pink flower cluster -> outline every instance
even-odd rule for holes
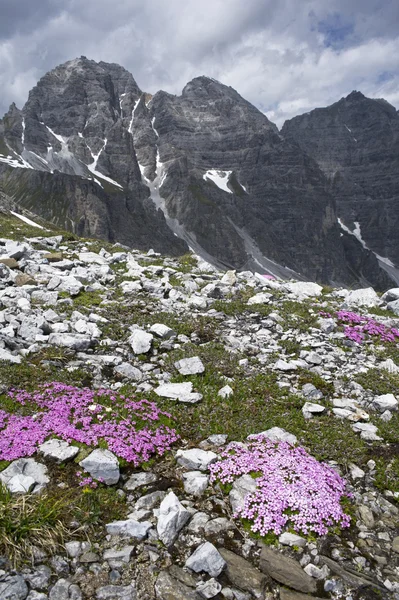
[[[155,403],[143,399],[136,401],[108,390],[93,391],[87,388],[82,389],[56,382],[42,386],[36,393],[19,390],[8,393],[17,404],[35,406],[35,413],[32,417],[12,414],[0,409],[0,460],[14,460],[18,458],[30,456],[36,452],[39,445],[49,438],[54,436],[63,439],[69,443],[74,441],[90,446],[96,446],[101,442],[105,442],[108,449],[135,466],[146,461],[155,453],[163,455],[179,437],[176,431],[161,423],[154,427],[153,423],[171,418],[169,414],[160,410]]]
[[[347,324],[344,330],[345,335],[347,338],[360,344],[366,339],[366,336],[376,336],[383,342],[396,342],[399,337],[399,330],[395,328],[390,328],[376,321],[370,317],[361,315],[348,311],[340,310],[342,311],[337,311],[336,316],[339,322]]]
[[[212,482],[217,479],[224,483],[231,483],[243,474],[251,474],[256,478],[257,490],[245,496],[244,507],[235,514],[252,521],[251,530],[264,536],[271,531],[278,535],[287,527],[291,527],[297,532],[305,534],[312,532],[322,535],[328,532],[328,528],[335,525],[349,527],[350,517],[343,512],[341,501],[345,496],[350,497],[345,482],[333,468],[319,462],[300,447],[295,447],[288,443],[272,441],[261,435],[253,437],[246,446],[231,443],[222,454],[222,459],[210,466]]]
[[[93,489],[95,489],[98,487],[98,483],[96,481],[95,482],[91,476],[86,476],[80,471],[79,470],[76,474],[79,479],[80,479],[79,484],[80,487],[89,487]],[[103,482],[103,478],[99,478],[99,482]]]

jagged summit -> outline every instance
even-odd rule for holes
[[[121,66],[80,57],[57,67],[45,75],[31,91],[23,109],[12,108],[0,123],[0,182],[17,203],[64,228],[87,235],[119,241],[130,246],[175,254],[184,253],[190,247],[217,266],[241,269],[253,268],[265,272],[326,282],[387,287],[389,278],[379,268],[375,255],[355,239],[348,243],[337,218],[335,200],[325,175],[308,153],[279,132],[267,117],[232,88],[205,76],[196,77],[185,86],[180,97],[160,91],[150,98],[139,87],[131,74]]]

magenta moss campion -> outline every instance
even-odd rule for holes
[[[336,312],[335,316],[340,324],[345,324],[344,333],[347,338],[360,344],[366,339],[366,336],[373,336],[378,337],[381,342],[397,342],[399,337],[399,330],[396,328],[388,327],[385,325],[376,321],[370,317],[351,312],[349,311],[341,310]],[[332,314],[324,312],[319,313],[322,317],[331,318]]]
[[[328,532],[329,527],[336,525],[344,528],[350,525],[350,517],[342,511],[341,500],[351,495],[346,491],[346,483],[334,469],[310,456],[303,448],[294,446],[286,442],[272,441],[261,435],[257,435],[245,446],[232,443],[223,452],[221,461],[210,465],[211,481],[218,480],[222,483],[231,483],[244,474],[252,474],[256,480],[257,490],[247,495],[244,502],[244,507],[235,514],[252,522],[251,529],[263,536],[272,532],[278,535],[287,527],[305,535],[312,532],[321,535]]]
[[[29,405],[35,411],[33,416],[24,416],[12,414],[0,409],[0,460],[11,460],[31,456],[45,440],[55,436],[69,443],[77,442],[91,446],[104,445],[117,456],[136,466],[146,461],[154,454],[163,455],[179,437],[175,430],[163,423],[170,419],[170,414],[162,411],[155,404],[144,399],[138,400],[129,399],[110,390],[98,390],[82,389],[55,382],[41,386],[38,391],[32,393],[21,390],[11,391],[9,395],[15,403],[22,406]]]

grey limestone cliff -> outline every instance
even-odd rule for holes
[[[347,228],[382,260],[382,265],[399,264],[398,228],[399,224],[399,115],[395,108],[383,99],[369,99],[359,92],[352,93],[329,107],[316,109],[307,114],[296,117],[285,123],[281,133],[288,139],[293,141],[316,160],[329,180],[330,190],[336,201],[337,212],[343,227]]]

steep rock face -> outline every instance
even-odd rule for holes
[[[44,218],[79,234],[114,240],[142,249],[152,248],[163,253],[182,254],[190,247],[218,266],[255,270],[337,284],[364,284],[382,288],[389,286],[388,277],[381,272],[376,259],[354,238],[349,245],[343,239],[328,181],[314,159],[282,136],[266,116],[245,100],[233,89],[207,77],[199,77],[187,84],[180,97],[160,92],[153,97],[141,91],[130,73],[118,65],[92,61],[82,57],[61,65],[44,76],[30,93],[28,101],[21,111],[13,105],[0,123],[0,187],[18,203]]]
[[[153,127],[157,137],[158,161],[163,208],[170,219],[177,219],[191,245],[194,239],[200,246],[226,266],[271,268],[265,257],[314,279],[325,281],[356,281],[357,277],[347,262],[336,216],[334,202],[327,189],[327,183],[315,161],[281,136],[276,127],[264,115],[232,89],[206,77],[199,77],[190,82],[179,97],[160,92],[155,95],[149,106]],[[372,278],[379,278],[377,261],[369,272]]]
[[[187,250],[186,244],[175,237],[168,227],[161,212],[156,210],[149,198],[149,191],[142,181],[130,130],[134,110],[143,94],[129,72],[118,65],[94,62],[83,57],[64,64],[45,75],[30,93],[28,101],[21,112],[13,105],[0,123],[0,181],[5,190],[21,204],[40,216],[77,233],[112,240],[145,249],[152,247],[158,251],[179,255]]]
[[[282,133],[287,139],[295,141],[298,145],[315,159],[330,181],[330,189],[336,200],[338,214],[343,224],[351,230],[358,239],[363,239],[363,244],[380,256],[388,259],[395,264],[399,265],[399,247],[397,243],[399,220],[399,115],[395,108],[385,101],[368,99],[359,92],[352,92],[349,96],[326,108],[320,108],[287,121],[282,128]]]

